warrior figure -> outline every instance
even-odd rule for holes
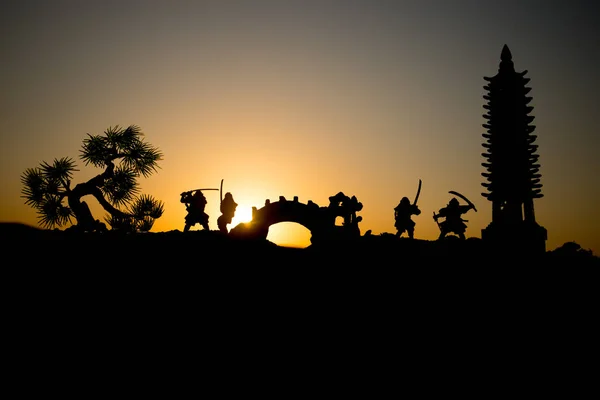
[[[475,209],[476,210],[473,204],[463,205],[459,205],[457,198],[452,198],[449,202],[447,206],[439,210],[437,215],[434,211],[433,219],[437,222],[440,229],[440,233],[438,240],[442,239],[449,233],[456,233],[461,239],[465,239],[466,224],[467,220],[463,220],[461,216],[471,209]],[[440,217],[446,218],[443,222],[439,223],[437,219]]]
[[[227,225],[230,224],[235,214],[236,209],[238,205],[234,200],[231,193],[227,192],[221,202],[220,206],[220,210],[222,214],[218,219],[217,222],[219,230],[224,233],[228,233]]]
[[[395,227],[397,230],[396,237],[400,237],[404,231],[406,231],[410,239],[414,239],[414,232],[415,222],[411,219],[411,215],[419,215],[421,211],[416,204],[411,204],[409,199],[407,197],[403,197],[400,201],[398,205],[394,209]]]
[[[184,232],[187,232],[194,224],[199,223],[205,230],[209,230],[208,219],[209,221],[209,215],[204,212],[207,201],[201,190],[195,190],[181,193],[181,198],[180,202],[186,204],[186,209],[188,213],[185,218],[185,223]]]

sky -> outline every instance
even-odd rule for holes
[[[423,182],[415,231],[416,239],[435,240],[440,231],[431,215],[447,204],[455,190],[470,199],[478,209],[465,215],[468,237],[481,237],[481,230],[491,222],[491,204],[484,196],[483,178],[485,79],[497,73],[502,47],[508,45],[517,71],[527,71],[536,130],[543,198],[534,201],[537,222],[548,230],[548,251],[572,241],[600,255],[598,102],[600,61],[599,5],[588,1],[475,1],[291,0],[269,1],[92,0],[64,1],[3,0],[0,4],[0,185],[0,221],[38,225],[36,211],[23,202],[20,176],[25,170],[64,156],[76,159],[79,170],[72,181],[80,184],[103,171],[86,165],[77,157],[87,134],[102,134],[108,127],[138,125],[146,140],[164,153],[157,173],[140,181],[142,192],[164,202],[166,211],[155,223],[152,232],[183,230],[186,211],[179,193],[196,188],[224,188],[239,205],[232,226],[251,218],[251,208],[284,197],[327,207],[330,197],[341,191],[363,203],[361,233],[395,233],[393,210],[404,195],[413,201],[420,178]],[[268,239],[280,245],[308,246],[311,232],[296,223],[280,223],[270,227]],[[219,191],[207,191],[211,230],[219,217]],[[99,220],[106,214],[91,200],[92,211]]]

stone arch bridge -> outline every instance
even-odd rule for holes
[[[363,219],[355,214],[362,209],[362,203],[358,202],[355,196],[349,197],[340,192],[329,198],[330,204],[324,207],[319,206],[310,200],[305,204],[298,201],[297,195],[291,202],[281,195],[275,203],[267,199],[264,206],[259,209],[253,207],[251,221],[239,224],[230,231],[229,235],[236,238],[267,239],[270,226],[282,222],[295,222],[307,228],[311,233],[311,243],[360,236],[360,230],[357,224]],[[336,225],[336,217],[341,217],[344,221],[341,226]]]

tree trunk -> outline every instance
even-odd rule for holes
[[[96,220],[93,217],[85,201],[81,201],[82,197],[89,195],[94,196],[102,207],[111,215],[123,218],[131,217],[130,215],[121,211],[116,208],[105,199],[100,188],[106,178],[112,174],[114,170],[114,165],[111,161],[105,171],[101,174],[91,179],[87,182],[78,184],[71,190],[67,196],[68,203],[77,221],[77,224],[82,226],[86,230],[92,229],[90,225],[94,225]]]

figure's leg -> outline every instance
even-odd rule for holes
[[[223,215],[221,215],[217,220],[218,229],[222,232],[224,233],[228,233],[226,225],[227,225],[226,221]]]
[[[188,232],[190,229],[194,224],[193,219],[189,211],[188,210],[188,214],[184,217],[185,223],[183,232]]]
[[[407,232],[408,232],[408,237],[411,239],[415,238],[414,237],[414,229],[409,228]]]
[[[466,238],[464,233],[463,232],[459,232],[458,234],[460,239],[465,240]]]

